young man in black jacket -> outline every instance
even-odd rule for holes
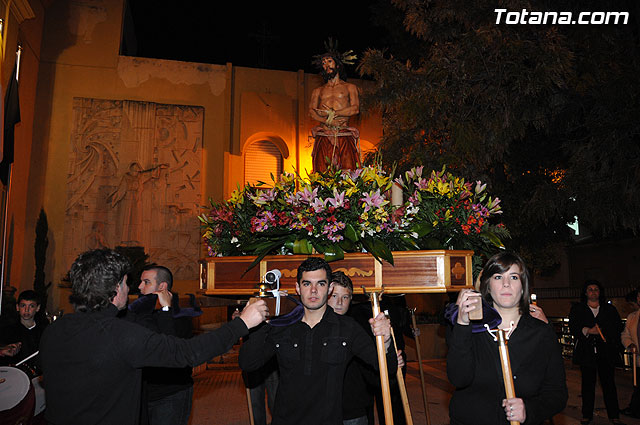
[[[72,293],[70,299],[76,307],[76,312],[62,317],[46,328],[41,340],[41,353],[47,404],[45,418],[50,425],[90,425],[94,424],[133,425],[138,423],[140,409],[141,369],[148,366],[178,367],[195,366],[229,350],[237,340],[264,320],[268,312],[265,303],[260,301],[247,306],[240,316],[217,330],[189,339],[182,339],[158,333],[116,317],[118,311],[124,309],[127,303],[128,287],[125,278],[130,266],[127,259],[115,251],[104,249],[85,252],[76,259],[70,270]]]
[[[302,320],[283,326],[265,325],[254,333],[241,347],[239,361],[241,368],[246,371],[256,370],[276,355],[280,372],[280,379],[275,402],[272,425],[296,424],[315,425],[327,424],[342,425],[342,394],[344,377],[348,362],[355,355],[373,367],[379,367],[375,343],[355,320],[349,317],[338,315],[331,308],[327,308],[327,299],[333,288],[331,281],[332,270],[323,258],[309,257],[298,267],[296,289],[303,307]],[[374,335],[384,336],[387,353],[387,362],[390,375],[394,375],[397,368],[397,355],[391,346],[390,323],[381,312],[375,319],[369,319]]]
[[[377,372],[358,358],[353,358],[348,364],[344,377],[343,396],[343,425],[369,425],[374,419],[373,414],[375,388],[380,387],[380,379]],[[333,290],[328,300],[328,304],[336,314],[345,315],[349,312],[353,295],[353,285],[351,279],[341,271],[332,272]],[[368,307],[369,317],[372,309]],[[364,323],[359,323],[364,327]]]
[[[125,318],[142,325],[153,331],[186,339],[192,337],[191,316],[181,314],[178,295],[171,292],[173,285],[173,275],[168,268],[158,265],[148,265],[143,268],[139,288],[142,297],[130,304]],[[192,368],[188,366],[182,368],[148,367],[144,368],[142,374],[143,381],[141,422],[142,425],[187,425],[191,411],[193,390]]]

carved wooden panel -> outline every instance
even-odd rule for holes
[[[363,293],[362,287],[369,291],[383,289],[388,293],[435,293],[460,290],[473,287],[472,272],[472,259],[473,251],[445,250],[433,250],[429,251],[407,251],[393,252],[394,266],[385,262],[379,263],[368,253],[347,253],[344,259],[330,263],[332,271],[342,271],[352,279],[355,293]],[[308,256],[304,255],[276,255],[264,257],[259,265],[247,270],[256,257],[250,256],[204,258],[200,260],[200,288],[210,295],[245,295],[254,293],[261,279],[269,270],[278,269],[282,276],[280,280],[281,289],[294,293],[298,266]]]
[[[93,248],[123,246],[143,246],[151,261],[167,266],[172,270],[176,279],[197,279],[199,271],[195,259],[199,257],[200,237],[197,216],[201,198],[202,135],[204,108],[196,106],[171,105],[135,101],[74,98],[66,195],[64,246],[66,264],[70,265],[80,252]]]

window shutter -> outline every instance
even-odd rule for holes
[[[245,184],[249,184],[253,186],[257,185],[259,180],[269,186],[273,186],[273,181],[271,178],[271,173],[277,180],[282,172],[283,165],[282,154],[275,144],[269,141],[263,140],[254,142],[246,149],[244,162],[245,172]]]

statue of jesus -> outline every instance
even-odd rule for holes
[[[310,116],[321,125],[313,128],[312,133],[315,141],[312,153],[313,166],[314,172],[321,172],[330,167],[341,169],[354,169],[360,166],[359,133],[357,129],[348,126],[350,117],[359,114],[359,90],[354,84],[346,82],[346,73],[344,69],[344,63],[356,58],[348,52],[342,55],[329,46],[327,53],[316,56],[315,64],[321,67],[321,75],[326,83],[312,91],[309,109]]]

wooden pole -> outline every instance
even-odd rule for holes
[[[636,371],[637,365],[637,355],[635,351],[632,352],[633,376],[633,386],[636,387],[637,387],[637,369]]]
[[[602,338],[603,342],[606,342],[606,339],[603,334],[598,324],[595,325],[595,326],[597,330],[600,337]]]
[[[386,350],[383,336],[376,336],[376,342],[378,358],[380,376],[385,422],[386,425],[393,425],[393,417],[390,393],[389,381],[386,357]],[[380,307],[378,298],[379,294],[373,292],[369,294],[372,304],[372,310],[374,319],[380,312]]]
[[[248,405],[249,415],[250,421],[250,425],[254,425],[254,420],[252,408],[252,404],[251,399],[250,390],[247,386],[246,389],[246,393]]]
[[[429,410],[428,405],[428,399],[421,356],[421,349],[419,337],[417,334],[418,329],[415,316],[415,308],[409,309],[411,315],[414,332],[415,341],[416,345],[416,351],[419,368],[421,383],[423,397],[423,401],[424,407],[427,423],[427,425],[431,425]]]
[[[513,375],[511,370],[510,361],[507,345],[505,331],[501,329],[497,329],[497,337],[502,368],[506,397],[507,399],[511,398],[515,398],[515,392],[513,380]],[[519,425],[520,422],[511,420],[510,425]]]
[[[412,417],[406,387],[404,380],[404,377],[402,372],[402,368],[398,367],[397,372],[396,372],[401,398],[403,404],[403,408],[405,416],[405,421],[407,425],[413,425]],[[393,344],[397,349],[396,339],[394,333],[393,328],[391,328],[391,333],[393,340]],[[388,317],[387,313],[384,314]]]

